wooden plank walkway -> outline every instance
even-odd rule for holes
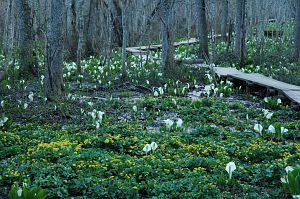
[[[156,44],[158,45],[143,46],[131,47],[127,47],[126,50],[128,52],[138,56],[144,55],[148,54],[147,53],[148,48],[150,50],[156,51],[163,48],[161,44]],[[192,45],[198,43],[198,39],[196,38],[190,38],[190,39],[183,41],[178,42],[174,42],[174,47],[176,47],[184,45]],[[221,38],[221,35],[219,34],[217,35],[215,35],[214,38]],[[208,35],[208,39],[210,39],[213,37],[209,36]]]
[[[300,86],[298,86],[282,82],[260,74],[255,73],[251,73],[249,74],[236,70],[238,69],[232,68],[214,67],[213,69],[216,74],[217,75],[222,78],[229,78],[238,80],[248,83],[246,84],[258,85],[264,87],[268,89],[274,89],[283,94],[288,98],[290,99],[293,105],[295,105],[300,106]]]
[[[215,74],[222,78],[227,78],[234,79],[245,82],[249,85],[256,85],[270,89],[277,90],[281,94],[285,95],[291,101],[293,105],[300,107],[300,86],[293,85],[279,81],[263,75],[255,73],[248,74],[243,72],[239,71],[235,68],[214,67],[213,70]],[[158,50],[162,48],[162,45],[151,45],[149,46],[130,47],[126,48],[127,53],[128,52],[138,56],[147,56],[147,50]],[[192,38],[186,41],[176,42],[175,41],[174,46],[177,47],[183,45],[191,45],[199,42],[196,38]],[[202,63],[201,67],[206,67],[206,65]],[[216,38],[221,35],[215,35]]]
[[[146,54],[148,49],[156,51],[162,48],[162,45],[160,44],[158,45],[142,46],[134,47],[130,47],[126,48],[126,51],[135,55],[144,55]],[[184,45],[192,45],[198,43],[198,40],[195,38],[191,38],[191,39],[184,41],[179,42],[175,42],[174,45],[176,47]]]

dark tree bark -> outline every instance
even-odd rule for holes
[[[162,40],[162,62],[165,75],[166,74],[171,74],[174,70],[175,63],[174,58],[174,50],[175,52],[174,45],[174,18],[173,14],[174,0],[163,0],[163,1],[160,8],[161,28]]]
[[[16,0],[16,5],[18,16],[19,44],[19,48],[20,52],[19,53],[20,75],[21,77],[25,77],[36,76],[37,74],[37,70],[33,47],[33,27],[31,13],[31,9],[30,9],[28,0]]]
[[[107,7],[109,11],[109,30],[108,39],[109,47],[107,51],[106,55],[108,58],[108,64],[110,65],[111,58],[112,58],[113,42],[113,15],[111,14],[113,9],[113,0],[108,0],[108,4]]]
[[[81,74],[82,73],[81,66],[81,60],[83,52],[84,46],[84,23],[83,8],[83,4],[84,4],[83,0],[79,0],[78,3],[78,24],[77,22],[78,30],[78,34],[77,51],[76,60],[77,70],[77,74]]]
[[[55,100],[60,97],[63,93],[64,88],[63,77],[63,45],[64,40],[63,35],[63,15],[64,1],[60,0],[51,0],[51,7],[48,26],[47,30],[46,53],[46,59],[45,63],[46,67],[45,82],[45,91],[47,98],[52,99],[50,100]]]
[[[295,55],[296,59],[300,62],[300,0],[296,0],[296,7],[295,24]]]
[[[127,24],[127,1],[125,0],[121,0],[122,14],[121,19],[122,17],[121,23],[122,21],[122,79],[124,82],[127,78],[127,74],[126,57],[126,53],[127,39],[128,38],[127,31],[128,33],[127,28],[128,28],[126,24]]]
[[[69,51],[68,56],[69,54],[68,59],[73,60],[75,60],[77,55],[78,38],[77,21],[76,2],[75,0],[70,0],[70,7],[68,11],[68,15],[67,16],[70,21],[70,25],[66,27],[69,29],[67,30],[66,31],[66,40]]]
[[[220,0],[222,1],[221,18],[221,36],[224,41],[228,40],[227,39],[228,25],[228,14],[229,4],[228,0]]]
[[[205,59],[209,57],[208,44],[208,34],[206,16],[206,7],[205,0],[196,0],[197,16],[198,28],[199,46],[199,58],[201,58]]]
[[[14,1],[12,0],[6,0],[5,13],[5,26],[3,34],[3,52],[8,62],[11,61],[13,54],[14,42],[15,28],[14,24],[15,24],[15,17]]]
[[[122,20],[122,10],[118,2],[119,1],[113,0],[113,4],[115,9],[116,15],[115,13],[115,17],[113,13],[110,13],[114,16],[111,18],[115,19],[113,20],[113,24],[116,37],[117,35],[118,46],[121,47],[123,42],[122,43],[123,39],[122,41],[123,34],[122,25],[121,18]]]
[[[245,12],[246,0],[237,0],[236,3],[237,6],[236,11],[236,17],[235,36],[235,53],[239,60],[241,68],[242,67],[244,67],[245,63],[245,51],[246,47],[245,40],[246,33],[245,24]]]

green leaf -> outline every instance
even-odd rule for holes
[[[23,186],[22,199],[32,199],[30,194],[30,190],[28,188],[24,187]]]
[[[288,174],[289,188],[291,193],[294,194],[295,190],[296,192],[295,178],[292,172],[289,172]]]
[[[295,182],[295,193],[293,194],[298,195],[300,195],[300,175],[298,175],[297,177],[296,175]]]
[[[46,190],[42,189],[40,189],[37,194],[36,197],[38,199],[46,199],[46,198],[48,194]]]
[[[16,186],[17,185],[13,185],[11,188],[10,192],[9,193],[9,198],[12,199],[18,199],[19,198],[17,193],[18,189]]]

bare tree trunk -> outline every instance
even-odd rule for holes
[[[258,52],[260,56],[259,57],[259,63],[261,63],[263,58],[264,38],[264,32],[265,18],[265,14],[264,1],[259,0],[256,2],[257,6],[258,20],[257,30]]]
[[[174,58],[174,50],[175,52],[174,45],[174,24],[173,14],[174,0],[164,0],[161,5],[161,10],[160,14],[161,18],[161,23],[162,43],[162,63],[165,75],[166,74],[171,74],[174,70],[175,63]]]
[[[125,81],[127,78],[127,74],[126,59],[126,55],[127,37],[127,29],[126,22],[127,18],[126,14],[127,8],[127,4],[126,0],[121,0],[122,14],[122,79]]]
[[[300,0],[296,0],[296,7],[295,24],[295,46],[296,50],[295,51],[295,55],[296,59],[300,62]]]
[[[15,22],[14,13],[14,0],[6,0],[7,4],[6,5],[5,22],[4,39],[4,54],[8,63],[11,61],[13,52],[14,42],[14,36],[15,32],[14,27]]]
[[[108,38],[109,48],[107,54],[108,59],[108,63],[109,65],[112,57],[113,40],[113,16],[112,12],[113,8],[113,0],[108,0],[108,4],[109,16],[109,31]]]
[[[191,17],[192,13],[191,3],[190,1],[192,0],[188,0],[186,4],[187,20],[187,35],[189,40],[191,37],[191,21],[192,15]]]
[[[83,0],[79,0],[81,1],[78,1],[78,26],[78,36],[77,53],[76,60],[77,70],[77,74],[81,74],[82,73],[81,68],[81,62],[82,54],[84,43],[84,25],[83,8]]]
[[[45,89],[46,97],[50,99],[54,100],[60,97],[63,93],[64,88],[63,77],[63,44],[62,46],[64,40],[63,35],[63,14],[64,2],[60,0],[51,0],[51,7],[48,26],[47,30],[46,53],[46,60]]]
[[[240,66],[243,67],[244,67],[245,63],[245,30],[246,32],[245,23],[245,10],[246,0],[237,0],[236,3],[237,3],[236,14],[236,19],[235,38],[235,53],[238,58],[240,62]]]
[[[118,46],[121,47],[122,45],[122,23],[120,19],[121,17],[122,19],[122,10],[117,0],[113,0],[113,2],[115,9],[116,13],[116,17],[114,17],[113,26],[114,24],[114,30],[118,40]]]
[[[209,57],[208,44],[208,35],[207,31],[206,12],[206,7],[205,0],[196,0],[197,16],[198,28],[199,46],[199,58],[201,58],[205,59]]]
[[[222,6],[221,13],[221,36],[224,41],[228,40],[227,39],[228,25],[228,14],[229,4],[228,0],[221,0],[222,5],[220,6]]]
[[[30,9],[28,0],[16,0],[16,6],[18,15],[19,39],[19,47],[20,51],[19,56],[20,72],[20,76],[23,77],[29,77],[32,75],[36,76],[37,74],[36,62],[35,60],[33,46],[33,27],[31,13],[31,9]]]
[[[211,13],[212,13],[211,20],[211,36],[212,50],[210,62],[213,63],[216,61],[217,54],[216,49],[216,43],[217,25],[218,27],[217,20],[217,0],[211,0],[212,4]]]
[[[76,4],[76,0],[68,0],[69,6],[68,4],[67,16],[66,35],[66,41],[68,49],[68,58],[72,60],[75,60],[77,56],[78,39],[77,20]]]

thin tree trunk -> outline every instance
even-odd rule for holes
[[[46,61],[45,66],[46,64],[45,85],[45,94],[48,99],[55,100],[60,97],[63,93],[64,88],[63,77],[63,44],[62,46],[64,40],[63,35],[63,14],[64,2],[60,0],[51,0],[51,4],[48,28],[47,28],[46,55]]]
[[[76,1],[77,0],[68,0],[69,3],[68,8],[67,17],[66,36],[66,40],[68,48],[68,58],[72,60],[75,60],[77,57],[78,38],[77,21],[76,2]]]
[[[110,66],[110,62],[112,57],[113,41],[113,14],[112,15],[113,9],[113,0],[108,0],[108,4],[109,16],[109,33],[108,37],[109,47],[107,54],[108,59],[108,63]]]
[[[78,36],[77,53],[76,61],[77,69],[77,74],[81,74],[82,73],[81,66],[81,62],[82,54],[84,43],[84,26],[83,9],[83,3],[85,3],[81,0],[80,2],[79,0],[78,13],[79,11],[78,18]]]
[[[113,2],[115,9],[116,13],[116,17],[114,17],[113,26],[114,24],[114,30],[118,40],[118,46],[121,47],[122,45],[122,23],[120,19],[121,17],[122,19],[122,9],[121,9],[119,4],[117,0],[113,0]]]
[[[127,74],[126,59],[126,55],[127,37],[127,28],[126,24],[127,16],[126,17],[127,6],[125,0],[121,0],[122,12],[122,30],[122,78],[124,82],[127,78]]]
[[[4,40],[4,54],[8,63],[11,61],[13,52],[14,42],[14,33],[15,35],[14,24],[15,24],[14,11],[13,6],[14,8],[13,2],[15,1],[11,0],[7,0],[6,11],[5,17],[5,21]]]
[[[211,35],[212,51],[212,55],[210,61],[212,63],[214,63],[216,60],[217,55],[216,48],[216,44],[217,40],[216,42],[217,26],[218,26],[217,21],[217,0],[212,0],[212,9],[211,26]]]
[[[221,36],[224,42],[225,41],[227,40],[228,24],[228,14],[229,4],[228,0],[221,0],[222,5],[220,6],[222,6],[221,13]]]
[[[108,0],[108,21],[109,19],[108,26],[109,26],[108,29],[109,30],[108,37],[108,48],[106,54],[108,62],[107,62],[109,70],[111,69],[111,61],[112,57],[113,43],[114,33],[113,29],[114,27],[113,20],[114,22],[113,15],[113,0]]]
[[[174,56],[174,50],[175,52],[174,45],[174,25],[173,12],[174,0],[164,0],[161,6],[161,23],[162,43],[162,63],[165,75],[166,74],[171,74],[174,70],[175,65]]]
[[[245,63],[245,30],[246,32],[245,23],[245,10],[246,0],[237,0],[236,3],[237,3],[236,16],[235,40],[235,53],[238,58],[240,62],[240,66],[243,67],[244,67]]]
[[[295,50],[296,48],[295,52],[295,56],[296,58],[300,63],[300,0],[296,0],[296,7],[295,24]]]
[[[198,28],[199,46],[199,58],[207,59],[209,57],[208,44],[208,35],[207,31],[206,12],[206,7],[205,0],[196,0],[197,16]]]
[[[264,28],[265,22],[264,24],[265,18],[265,12],[264,5],[264,1],[258,0],[256,4],[257,4],[258,12],[257,10],[258,16],[257,34],[258,47],[259,59],[259,63],[261,63],[263,58],[264,38]]]

